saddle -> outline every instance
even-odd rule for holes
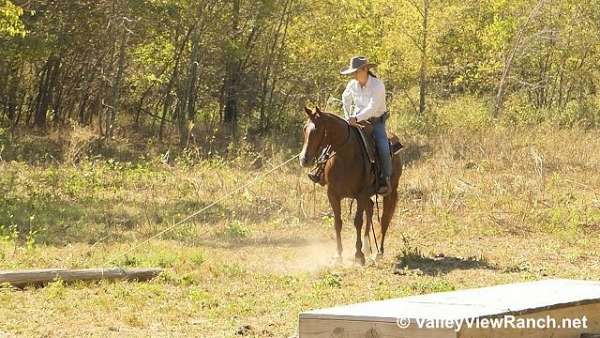
[[[375,140],[372,135],[373,131],[373,126],[369,123],[359,123],[361,127],[353,127],[354,130],[358,132],[360,140],[362,141],[363,150],[364,150],[370,163],[378,165],[380,162],[378,158],[378,153],[376,148],[376,144]],[[403,146],[400,142],[398,136],[393,133],[388,133],[388,138],[390,153],[391,157],[399,153]],[[378,168],[378,172],[381,172],[380,168]]]

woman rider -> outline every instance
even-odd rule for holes
[[[382,167],[381,185],[376,193],[384,196],[390,193],[392,188],[390,179],[392,170],[392,165],[389,145],[385,127],[385,123],[388,116],[386,105],[386,97],[384,83],[369,70],[377,65],[369,63],[367,58],[362,56],[356,56],[351,59],[349,66],[341,70],[341,75],[353,75],[353,79],[349,81],[342,95],[342,99],[345,116],[350,125],[357,126],[358,122],[369,120],[373,126],[373,133]]]

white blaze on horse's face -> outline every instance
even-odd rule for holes
[[[311,140],[313,144],[314,142],[316,132],[316,128],[314,123],[309,120],[304,127],[304,142],[302,150],[299,156],[300,165],[303,167],[308,167],[312,161],[315,155],[308,149],[311,144]],[[310,148],[314,148],[314,145],[310,147]]]

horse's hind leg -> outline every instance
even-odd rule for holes
[[[363,244],[361,238],[361,231],[363,223],[364,205],[363,201],[357,199],[357,210],[354,219],[354,223],[356,230],[356,245],[355,258],[355,262],[361,265],[365,265],[365,257],[362,251]]]
[[[379,244],[380,248],[378,254],[379,255],[383,255],[384,251],[384,243],[387,231],[391,222],[396,206],[397,199],[398,195],[396,189],[393,190],[388,196],[384,197],[383,209],[383,213],[381,219],[381,241]]]
[[[338,262],[342,262],[342,249],[341,232],[342,228],[341,207],[341,199],[336,196],[331,195],[333,194],[328,194],[328,198],[334,214],[334,222],[336,234],[337,250],[337,256],[335,257]]]
[[[393,162],[392,190],[390,194],[384,197],[383,208],[383,213],[381,219],[381,243],[377,243],[379,244],[378,256],[383,255],[384,251],[384,244],[387,231],[389,227],[396,208],[397,201],[398,197],[398,190],[397,192],[400,177],[402,173],[402,162],[401,157],[397,156],[393,156]]]

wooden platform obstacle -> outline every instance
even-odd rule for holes
[[[600,302],[600,282],[564,280],[545,280],[539,281],[431,294],[342,306],[305,312],[299,315],[299,338],[511,338],[515,337],[540,338],[565,338],[600,337]]]

